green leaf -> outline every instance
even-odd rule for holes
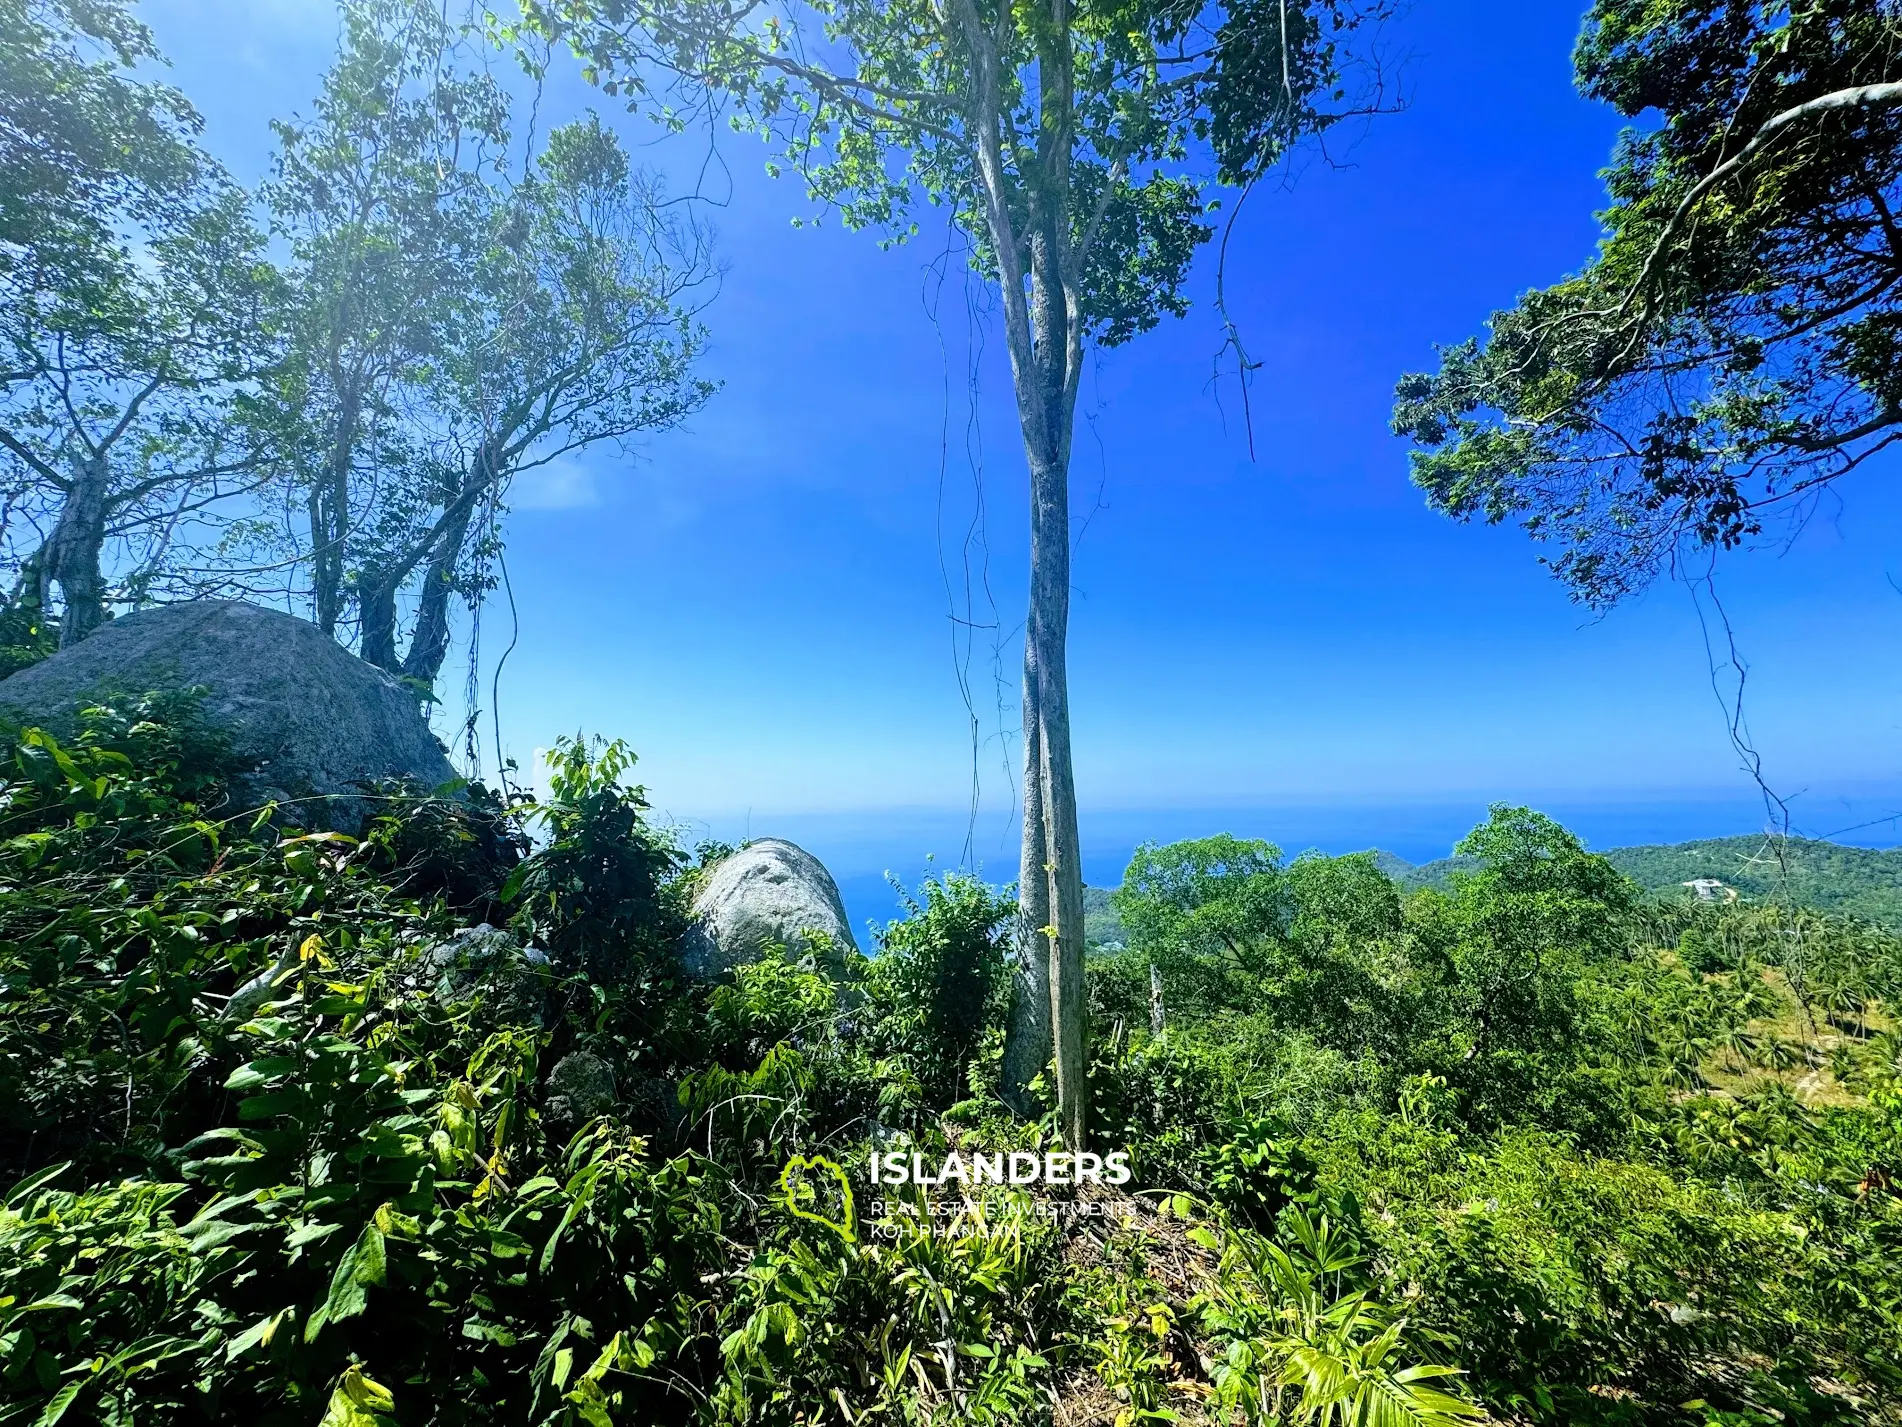
[[[340,1260],[334,1273],[325,1303],[311,1318],[306,1327],[305,1341],[314,1341],[328,1323],[346,1319],[362,1312],[367,1303],[367,1286],[383,1284],[386,1267],[385,1237],[375,1224],[367,1224],[359,1238]]]
[[[389,1390],[365,1375],[359,1366],[353,1364],[347,1369],[332,1395],[319,1427],[387,1427],[388,1415],[394,1412],[394,1397]]]
[[[294,1308],[288,1306],[259,1321],[228,1345],[225,1352],[226,1361],[231,1361],[261,1343],[268,1346],[280,1325],[287,1316],[294,1313]]]
[[[49,1166],[34,1173],[18,1183],[8,1194],[5,1201],[9,1207],[20,1207],[36,1191],[71,1167],[70,1160]]]
[[[59,1422],[90,1380],[85,1379],[67,1384],[49,1401],[36,1422],[36,1427],[50,1427]]]

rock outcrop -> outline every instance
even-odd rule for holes
[[[580,1126],[613,1108],[616,1102],[616,1088],[611,1066],[598,1056],[586,1051],[575,1051],[565,1056],[553,1067],[546,1082],[543,1107],[545,1116],[555,1125],[568,1129]]]
[[[463,929],[428,950],[423,961],[423,973],[433,984],[433,995],[445,1003],[464,998],[477,988],[485,986],[493,1019],[508,1024],[542,1023],[545,1017],[545,984],[550,961],[547,953],[538,947],[523,945],[512,933],[484,923]]]
[[[830,967],[838,969],[838,953],[856,950],[836,884],[823,865],[808,852],[785,840],[762,838],[715,864],[692,900],[693,921],[680,946],[683,969],[696,978],[713,979],[757,958],[774,943],[799,953],[814,945],[815,933],[831,948]]]
[[[355,657],[309,622],[284,613],[236,601],[202,601],[138,611],[113,620],[77,644],[0,681],[0,716],[61,731],[72,726],[77,708],[104,698],[205,687],[204,715],[231,736],[236,755],[252,766],[233,793],[250,807],[275,798],[288,818],[305,825],[354,831],[363,811],[355,785],[364,780],[401,777],[434,788],[457,776],[410,693],[391,675]]]

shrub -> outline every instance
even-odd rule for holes
[[[892,921],[879,936],[879,954],[864,970],[871,1038],[883,1053],[903,1059],[927,1103],[941,1108],[963,1097],[969,1070],[987,1026],[1001,1020],[1007,988],[1004,931],[1015,916],[1015,904],[974,879],[956,874],[924,882],[921,901],[907,895],[908,918]]]

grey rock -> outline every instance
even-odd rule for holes
[[[519,941],[509,933],[485,922],[456,932],[447,940],[431,947],[425,954],[425,961],[437,995],[451,1000],[471,982],[496,963],[514,959],[522,950]]]
[[[549,1073],[545,1088],[544,1111],[549,1120],[569,1126],[579,1126],[610,1110],[616,1102],[616,1087],[611,1067],[599,1057],[585,1051],[576,1051],[564,1056]]]
[[[842,966],[842,952],[857,950],[834,879],[817,859],[797,845],[780,839],[762,839],[728,856],[713,867],[692,899],[692,922],[679,947],[684,970],[698,979],[714,979],[758,958],[770,945],[781,945],[797,953],[818,948],[814,933],[830,948],[822,963],[835,974]]]
[[[512,1022],[543,1022],[545,1007],[543,972],[550,963],[545,950],[523,944],[513,934],[486,923],[463,929],[424,952],[423,967],[434,995],[444,1002],[465,998],[481,984],[487,982],[490,1008],[499,1019]]]
[[[207,600],[141,610],[111,621],[77,644],[0,681],[0,713],[13,720],[69,731],[79,708],[103,698],[204,686],[210,691],[202,707],[208,720],[231,735],[236,755],[256,765],[233,792],[248,807],[276,798],[291,821],[355,832],[364,810],[353,785],[362,779],[407,778],[433,789],[457,776],[409,691],[392,676],[350,654],[310,622],[244,602]]]
[[[629,1125],[645,1133],[663,1133],[678,1129],[687,1114],[679,1099],[679,1083],[671,1078],[650,1074],[639,1078],[621,1096],[625,1117]]]

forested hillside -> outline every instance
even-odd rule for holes
[[[1855,915],[1894,929],[1902,929],[1902,849],[1869,849],[1798,837],[1773,839],[1756,835],[1607,849],[1603,856],[1645,893],[1688,899],[1696,894],[1683,884],[1700,879],[1714,879],[1753,901],[1781,898],[1792,904]],[[1452,874],[1465,866],[1459,858],[1448,858],[1414,866],[1388,854],[1380,854],[1403,887],[1447,887]]]

